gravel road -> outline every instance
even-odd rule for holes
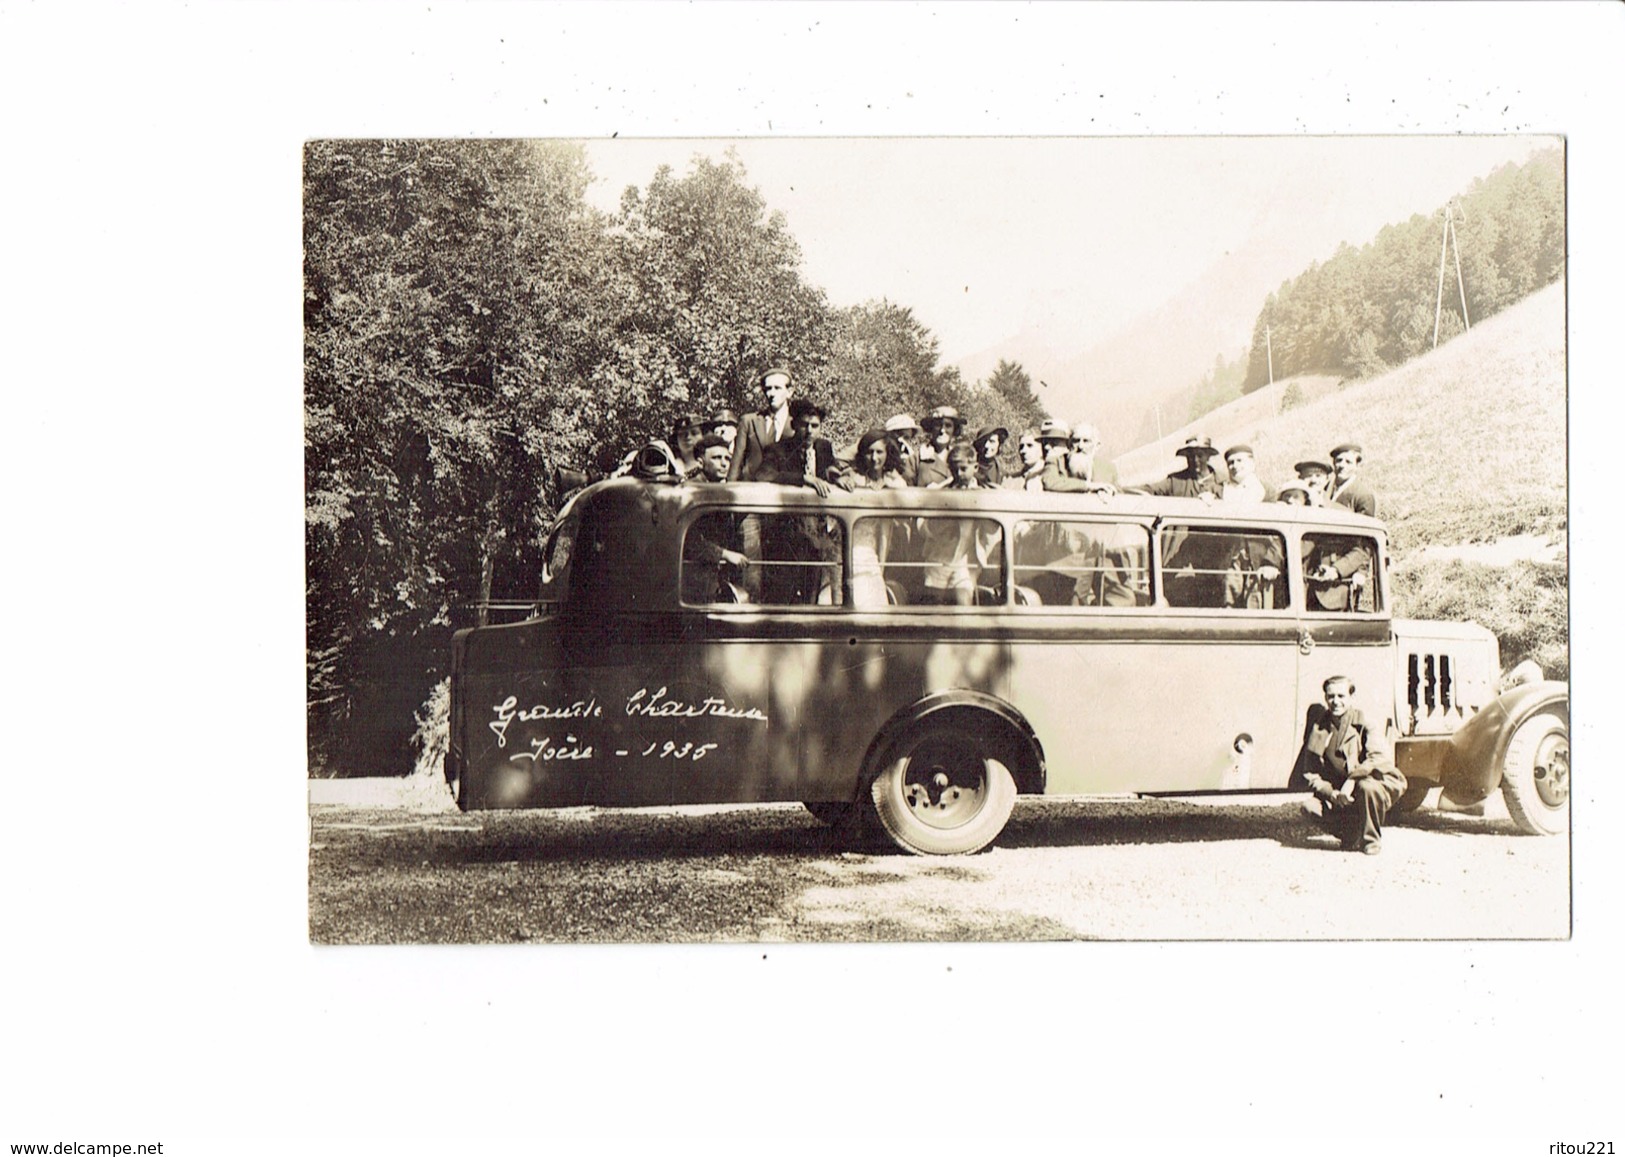
[[[692,942],[1074,940],[1552,939],[1570,935],[1569,839],[1521,836],[1493,799],[1484,817],[1424,810],[1389,825],[1380,857],[1346,854],[1299,815],[1299,800],[1281,796],[1234,800],[1022,800],[994,848],[976,856],[925,859],[870,848],[854,851],[797,805],[460,813],[422,791],[313,783],[309,934],[315,943]]]

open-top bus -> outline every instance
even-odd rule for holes
[[[872,818],[906,851],[966,854],[996,840],[1019,794],[1181,794],[1285,790],[1308,710],[1330,674],[1349,676],[1367,716],[1385,720],[1409,788],[1400,808],[1417,807],[1432,786],[1462,806],[1502,789],[1512,816],[1530,833],[1568,830],[1568,687],[1527,674],[1503,681],[1496,638],[1480,626],[1392,618],[1384,524],[1335,507],[985,490],[887,489],[829,494],[763,483],[669,484],[624,477],[590,485],[565,507],[546,545],[540,600],[532,617],[455,636],[448,773],[463,809],[800,801],[826,822]]]

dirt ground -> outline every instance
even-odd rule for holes
[[[315,943],[666,942],[1445,939],[1562,939],[1570,934],[1569,839],[1521,835],[1494,798],[1482,817],[1425,809],[1389,825],[1380,857],[1347,854],[1299,814],[1300,800],[1284,796],[1218,800],[1023,800],[993,848],[970,857],[919,858],[848,844],[796,805],[459,813],[431,783],[313,780],[309,934]]]

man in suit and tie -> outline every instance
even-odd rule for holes
[[[1310,790],[1315,800],[1305,805],[1305,812],[1323,829],[1339,837],[1343,849],[1373,855],[1381,851],[1381,825],[1391,807],[1405,791],[1407,781],[1395,765],[1382,726],[1367,720],[1350,702],[1356,688],[1346,676],[1334,675],[1323,682],[1324,706],[1312,706],[1308,712],[1303,743],[1288,784],[1288,790]]]
[[[828,496],[831,481],[846,488],[840,481],[841,469],[829,440],[819,435],[825,415],[824,407],[808,399],[797,399],[790,405],[792,434],[768,447],[754,475],[757,480],[812,488],[821,496]]]
[[[792,390],[792,379],[789,369],[776,367],[765,371],[758,380],[764,402],[763,409],[747,415],[737,428],[728,477],[729,481],[757,481],[757,473],[767,449],[787,437],[790,430],[790,401]]]
[[[762,601],[777,605],[839,602],[841,585],[839,571],[841,551],[838,524],[818,515],[768,515],[760,535],[761,559],[774,563],[761,578]],[[828,497],[832,483],[845,489],[830,441],[819,434],[826,411],[808,398],[791,402],[792,434],[767,448],[755,476],[760,481],[811,488],[821,497]]]

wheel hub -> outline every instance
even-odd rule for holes
[[[912,813],[922,822],[935,827],[956,827],[970,820],[980,811],[985,802],[987,777],[981,762],[973,758],[948,755],[938,752],[934,757],[912,759],[904,780],[903,795]]]
[[[1536,790],[1543,804],[1551,808],[1560,808],[1567,803],[1569,796],[1569,755],[1567,742],[1561,736],[1552,736],[1541,747],[1537,754],[1533,774]]]

